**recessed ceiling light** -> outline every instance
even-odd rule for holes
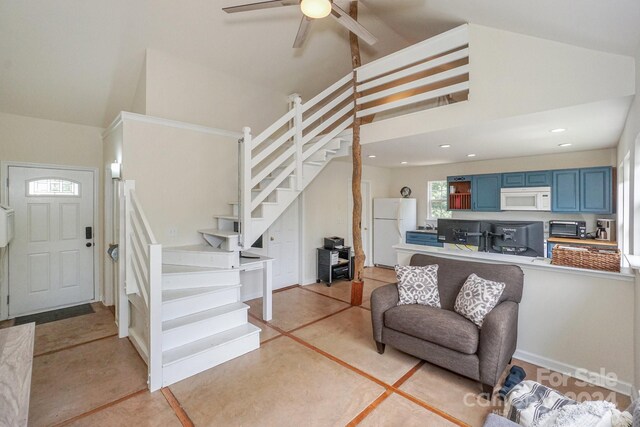
[[[370,155],[367,157],[372,158],[376,158],[376,155]]]
[[[402,161],[401,164],[406,164],[409,162],[405,161]]]
[[[449,148],[452,146],[449,144],[441,144],[440,147],[443,148]]]
[[[561,133],[566,131],[568,129],[564,128],[558,128],[550,130],[550,132],[555,133]]]
[[[467,154],[467,157],[476,157],[476,154]]]
[[[572,145],[571,143],[562,143],[557,145],[560,147],[568,147]]]

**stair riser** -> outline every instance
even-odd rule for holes
[[[163,350],[167,350],[196,341],[201,339],[247,323],[247,306],[245,308],[210,318],[197,322],[167,331],[163,332]]]
[[[218,346],[189,358],[178,361],[163,367],[163,386],[168,386],[183,379],[191,376],[218,365],[249,352],[259,348],[260,344],[259,331],[252,334],[220,346]]]
[[[162,312],[162,317],[163,321],[173,319],[220,306],[240,301],[240,287],[207,294],[163,303]]]
[[[190,266],[203,267],[231,268],[235,268],[239,266],[239,252],[198,252],[174,251],[166,248],[163,252],[163,263],[169,264]]]
[[[162,282],[162,288],[165,290],[173,289],[196,288],[218,286],[238,284],[240,283],[240,275],[239,270],[230,270],[228,271],[211,272],[201,273],[176,273],[163,275]]]

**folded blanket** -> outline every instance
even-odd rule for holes
[[[566,397],[554,390],[533,381],[524,381],[514,387],[506,397],[504,411],[504,416],[524,427],[626,427],[631,426],[632,420],[631,415],[627,412],[620,412],[612,403],[604,401],[591,401],[580,403]]]

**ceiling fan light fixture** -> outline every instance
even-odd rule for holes
[[[317,19],[323,18],[329,15],[332,9],[330,0],[302,0],[300,6],[303,14],[310,18]]]

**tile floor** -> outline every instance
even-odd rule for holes
[[[111,312],[98,304],[94,305],[96,313],[37,326],[29,424],[35,426],[63,425],[86,426],[136,425],[145,426],[174,426],[184,425],[211,426],[308,426],[360,425],[367,426],[443,426],[460,425],[481,426],[488,412],[498,408],[497,402],[488,402],[477,396],[480,391],[478,384],[388,347],[384,355],[377,354],[371,335],[369,297],[373,289],[395,280],[393,271],[369,267],[366,273],[363,307],[350,307],[350,283],[337,281],[330,288],[321,283],[291,288],[274,294],[274,319],[267,324],[261,321],[261,300],[249,301],[250,322],[262,328],[260,349],[152,394],[146,391],[146,366],[127,339],[118,339]],[[593,386],[579,388],[573,379],[564,377],[566,384],[559,388],[566,392],[600,392],[616,401],[622,409],[628,404],[628,398]],[[535,379],[538,367],[521,361],[513,361],[526,369],[529,377]],[[2,322],[0,328],[10,326],[12,322]]]

